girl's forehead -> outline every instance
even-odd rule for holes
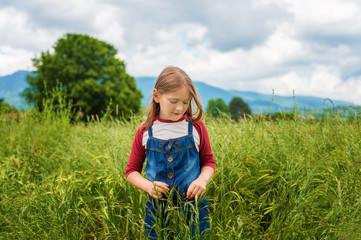
[[[164,93],[170,97],[182,98],[187,99],[191,98],[191,93],[187,87],[183,86],[181,87],[176,89],[172,91],[170,91],[166,93]]]

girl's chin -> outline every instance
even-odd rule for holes
[[[181,117],[180,115],[175,115],[177,116],[172,116],[172,118],[170,120],[174,121],[178,121]]]
[[[182,114],[178,114],[175,113],[171,114],[170,119],[170,120],[175,121],[179,120],[182,116]]]
[[[160,118],[166,120],[174,121],[178,121],[183,115],[182,114],[172,113],[167,116],[163,116],[163,118],[160,114]]]

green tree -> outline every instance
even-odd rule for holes
[[[37,74],[33,76],[28,76],[27,80],[29,87],[24,90],[22,94],[29,103],[34,103],[41,109],[48,90],[52,89],[59,85],[66,92],[67,100],[71,100],[77,111],[80,111],[86,115],[100,115],[105,112],[110,105],[113,110],[116,110],[125,117],[129,117],[132,113],[136,113],[140,110],[142,94],[136,87],[135,79],[131,76],[127,74],[124,62],[116,58],[117,50],[110,44],[87,35],[75,34],[67,34],[62,38],[58,39],[54,47],[54,51],[43,52],[39,58],[33,58],[33,64],[37,70]]]
[[[210,99],[208,102],[207,108],[206,110],[207,114],[208,114],[212,116],[218,117],[222,114],[220,113],[228,113],[228,107],[227,105],[222,98],[218,98],[216,99]]]
[[[251,110],[248,105],[248,104],[243,101],[242,98],[238,97],[234,97],[231,101],[229,105],[229,109],[231,116],[232,119],[238,120],[241,116],[251,114]]]

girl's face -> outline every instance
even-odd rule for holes
[[[161,119],[168,120],[176,121],[180,119],[185,113],[188,108],[190,103],[191,103],[191,95],[190,93],[185,86],[182,87],[173,91],[161,94],[159,93],[157,89],[153,89],[153,97],[154,101],[160,104],[160,111],[159,116]]]

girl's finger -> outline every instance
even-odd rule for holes
[[[203,195],[204,191],[202,188],[198,188],[196,187],[189,193],[189,197],[187,198],[193,198],[197,196],[200,197]]]
[[[197,189],[199,190],[194,191],[193,196],[194,197],[198,196],[199,197],[201,193],[201,190]]]
[[[163,186],[155,186],[155,188],[154,189],[159,192],[163,192],[161,193],[168,191],[168,189]]]
[[[162,187],[158,187],[154,190],[159,194],[161,194],[165,192],[167,191]]]
[[[165,186],[158,186],[158,188],[166,191],[169,191],[169,188]]]
[[[190,199],[192,198],[193,193],[194,189],[194,185],[191,184],[188,189],[187,192],[187,198]]]
[[[195,197],[194,191],[191,192],[190,191],[187,197],[189,199],[191,199]]]
[[[169,190],[168,185],[162,182],[155,181],[154,184],[155,186],[163,188],[167,190],[168,192]]]
[[[152,193],[151,197],[152,195],[152,197],[157,199],[162,197],[162,193],[156,190]]]
[[[197,193],[196,196],[200,197],[199,198],[203,195],[204,191],[200,189]]]
[[[168,187],[168,184],[164,183],[165,182],[154,181],[154,184],[166,186]]]

